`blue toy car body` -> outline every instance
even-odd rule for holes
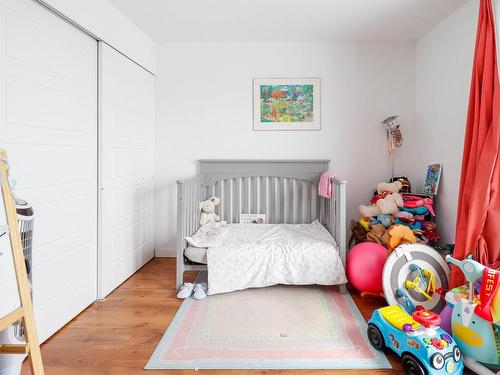
[[[378,350],[389,348],[402,358],[403,368],[407,374],[447,374],[462,374],[464,367],[461,352],[452,337],[439,327],[426,328],[417,322],[399,306],[389,306],[375,310],[368,324],[368,336],[371,343]]]

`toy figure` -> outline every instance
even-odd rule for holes
[[[422,234],[424,242],[436,242],[440,241],[441,238],[439,233],[437,232],[436,227],[436,223],[432,222],[427,222],[423,231]]]

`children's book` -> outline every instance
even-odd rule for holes
[[[423,190],[425,194],[429,194],[436,195],[438,191],[439,183],[442,170],[442,164],[436,163],[428,166],[427,173],[425,181]]]

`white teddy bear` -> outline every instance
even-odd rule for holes
[[[404,204],[402,196],[398,193],[393,193],[388,195],[384,198],[377,201],[376,204],[368,206],[363,205],[359,206],[359,211],[363,217],[369,217],[376,216],[380,214],[394,214],[398,212],[400,207],[403,207]]]
[[[215,206],[220,203],[220,199],[217,197],[212,197],[200,203],[201,216],[200,217],[200,225],[205,225],[211,223],[220,221],[220,217],[215,213]]]

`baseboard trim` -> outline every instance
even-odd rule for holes
[[[176,250],[174,249],[155,249],[155,257],[176,257]]]

